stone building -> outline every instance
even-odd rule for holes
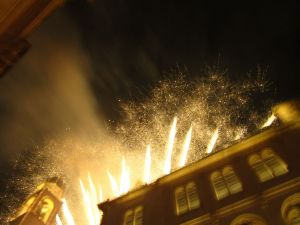
[[[264,129],[259,133],[249,138],[240,141],[225,149],[216,152],[192,164],[159,179],[153,183],[134,190],[121,197],[99,204],[99,208],[104,214],[101,225],[164,225],[168,224],[195,225],[209,224],[222,225],[267,225],[300,224],[300,129],[299,102],[293,101],[276,106],[273,110],[279,121],[279,125]]]
[[[38,186],[34,192],[34,193],[29,196],[17,212],[15,216],[11,220],[9,223],[11,225],[53,225],[55,221],[55,218],[61,208],[64,189],[64,184],[61,179],[55,177],[49,179],[44,183]]]

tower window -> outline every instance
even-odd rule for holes
[[[124,216],[124,220],[123,225],[142,225],[143,223],[143,207],[141,206],[139,206],[134,209],[130,209],[125,212]]]
[[[46,224],[47,223],[50,216],[54,208],[54,203],[52,199],[48,196],[44,196],[40,202],[39,203],[36,209],[35,208],[35,213],[41,221],[42,221]]]
[[[227,166],[222,169],[223,170],[218,170],[213,172],[210,177],[211,181],[215,194],[216,198],[219,200],[224,198],[228,196],[229,195],[237,193],[241,191],[242,191],[242,185],[239,179],[232,168],[233,167]]]
[[[285,162],[281,159],[269,148],[263,150],[258,153],[252,154],[248,157],[248,162],[249,164],[252,168],[261,182],[264,182],[269,180],[273,178],[284,174],[288,172],[287,166]]]
[[[175,189],[175,193],[176,211],[177,215],[180,215],[187,212],[197,208],[200,206],[200,201],[197,190],[196,185],[194,182],[190,182],[186,184],[186,185],[178,187]]]

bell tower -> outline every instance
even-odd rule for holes
[[[64,186],[62,179],[55,177],[49,179],[44,183],[38,186],[34,193],[29,196],[21,207],[17,212],[13,219],[8,223],[11,225],[54,225],[55,217],[59,210],[62,204],[61,200],[63,196]]]

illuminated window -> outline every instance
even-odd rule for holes
[[[134,217],[134,215],[133,210],[130,210],[126,211],[126,212],[124,216],[124,221],[123,225],[133,225]]]
[[[177,215],[180,215],[188,211],[198,208],[200,205],[200,200],[198,195],[196,186],[194,182],[190,182],[184,186],[179,186],[181,187],[176,188],[175,192],[176,210]]]
[[[198,208],[200,206],[200,202],[199,197],[198,195],[196,186],[194,182],[191,182],[186,185],[186,193],[188,202],[189,210],[192,210]]]
[[[271,149],[268,148],[263,150],[258,154],[259,153],[251,154],[248,158],[248,162],[251,167],[252,167],[260,181],[263,182],[267,181],[275,177],[279,176],[288,172],[287,166],[285,162],[276,155]]]
[[[281,213],[284,220],[287,225],[300,225],[300,193],[295,193],[284,200],[284,201],[281,208]]]
[[[213,172],[210,177],[213,188],[217,199],[219,200],[224,198],[231,194],[237,193],[241,191],[242,191],[242,185],[239,179],[232,168],[233,167],[227,166],[222,169],[222,171],[218,170]]]
[[[51,198],[47,196],[45,196],[40,201],[35,211],[35,212],[39,219],[45,223],[45,224],[47,223],[50,216],[54,208],[54,204]]]
[[[255,214],[249,213],[245,213],[247,214],[243,214],[237,217],[232,221],[230,225],[267,225],[267,224],[263,218]]]
[[[142,206],[140,206],[135,209],[134,218],[134,225],[142,225],[143,223],[143,210]]]
[[[127,210],[125,214],[124,215],[124,220],[123,225],[142,225],[143,223],[143,207],[141,206],[139,206],[134,209]]]

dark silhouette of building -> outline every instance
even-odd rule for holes
[[[30,46],[29,42],[26,39],[31,32],[54,10],[65,1],[63,0],[1,0],[0,3],[0,76],[4,74],[8,69],[12,67],[17,60],[25,53]]]
[[[49,179],[44,183],[38,186],[34,193],[30,195],[21,207],[17,212],[13,219],[8,223],[11,225],[53,225],[55,221],[56,216],[59,211],[62,204],[61,200],[63,196],[64,185],[61,179],[53,177]]]
[[[161,178],[153,183],[134,190],[121,197],[99,204],[99,208],[104,212],[101,225],[161,225],[166,224],[199,225],[205,224],[216,225],[293,225],[300,224],[300,110],[300,104],[296,100],[275,106],[273,110],[278,119],[278,125],[263,129],[262,132],[241,141],[225,149],[216,152],[190,165]]]

